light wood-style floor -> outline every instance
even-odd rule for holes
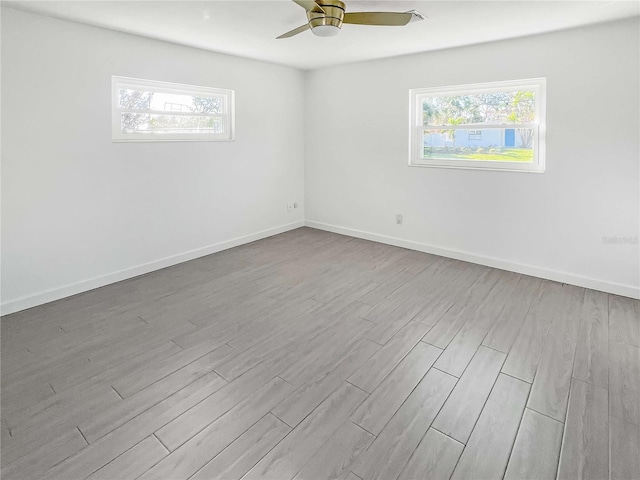
[[[640,479],[640,302],[634,300],[307,228],[303,228],[2,318],[2,479],[277,479],[538,479]]]

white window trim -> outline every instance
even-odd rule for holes
[[[409,166],[418,167],[425,167],[522,172],[545,173],[546,101],[546,77],[527,79],[451,86],[410,89]],[[527,163],[475,160],[427,159],[421,158],[422,140],[422,130],[430,128],[442,128],[442,126],[423,126],[422,109],[418,109],[419,97],[430,96],[481,93],[500,91],[520,90],[524,87],[534,90],[536,94],[536,112],[533,124],[515,124],[493,125],[487,124],[484,128],[534,128],[533,163]],[[478,128],[483,129],[478,124],[466,125],[447,126],[447,130]]]
[[[112,142],[165,142],[188,141],[235,141],[235,94],[233,90],[201,86],[190,85],[118,76],[112,76]],[[200,96],[221,96],[225,97],[227,113],[218,115],[175,111],[131,110],[120,108],[118,100],[118,88],[127,87],[135,89],[147,89],[154,92],[186,94],[196,94]],[[228,122],[228,131],[222,134],[210,133],[123,133],[121,127],[121,113],[142,113],[216,117],[223,118]]]

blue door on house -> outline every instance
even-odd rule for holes
[[[515,129],[505,129],[505,147],[514,147],[515,145]]]

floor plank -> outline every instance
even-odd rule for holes
[[[558,479],[576,479],[595,480],[607,478],[609,467],[608,442],[608,406],[607,391],[599,387],[574,379],[572,383],[567,416],[558,470]]]
[[[438,348],[422,343],[418,343],[399,365],[394,369],[353,414],[350,420],[376,436],[380,432],[420,381],[435,361],[441,352]]]
[[[242,478],[255,464],[285,437],[291,430],[288,426],[271,414],[267,414],[237,439],[190,478],[194,480],[233,480]]]
[[[283,480],[292,479],[307,463],[327,440],[344,424],[348,417],[354,410],[366,398],[366,393],[349,384],[346,383],[328,398],[302,422],[281,442],[262,459],[244,478],[248,480],[255,479],[274,479]]]
[[[317,376],[295,390],[291,395],[272,410],[275,415],[289,425],[293,427],[299,423],[325,399],[343,383],[350,374],[379,349],[379,345],[366,339],[362,339],[358,345],[354,345],[353,349],[330,370]]]
[[[456,383],[456,378],[438,370],[431,369],[384,428],[353,470],[362,480],[383,479],[396,479],[401,472],[428,429],[430,425]]]
[[[625,422],[615,417],[609,417],[609,434],[610,444],[609,453],[610,459],[609,480],[631,480],[640,478],[640,427]]]
[[[556,476],[562,436],[564,427],[562,423],[528,408],[527,408],[521,423],[510,458],[505,475],[505,480],[533,479],[542,480],[554,480]]]
[[[397,273],[388,277],[378,286],[360,298],[360,301],[366,304],[373,306],[378,304],[391,294],[410,281],[411,281],[423,270],[429,266],[429,264],[425,265],[420,265],[418,269],[414,268],[410,265],[404,268]],[[438,261],[435,256],[430,263]],[[379,278],[382,280],[387,276]]]
[[[121,397],[125,398],[130,397],[156,382],[166,377],[188,365],[206,356],[208,364],[215,366],[227,360],[237,352],[226,344],[213,349],[207,346],[184,350],[153,363],[149,367],[127,376],[113,383],[112,386]]]
[[[397,365],[415,346],[419,342],[429,329],[429,327],[419,322],[411,322],[401,330],[384,346],[362,366],[359,370],[349,377],[349,382],[368,392],[372,392]]]
[[[471,268],[462,262],[454,261],[449,263],[443,272],[432,272],[427,269],[417,276],[416,281],[424,284],[424,292],[428,294],[423,309],[413,319],[430,326],[435,325],[468,291],[475,282],[486,272],[485,268],[475,265]],[[423,279],[423,275],[429,276]]]
[[[537,303],[542,291],[543,281],[535,277],[522,276],[514,292],[512,297],[494,323],[481,344],[508,354],[514,341],[531,306]]]
[[[609,398],[611,415],[636,425],[640,427],[640,349],[622,342],[610,341],[609,346],[610,359],[609,364]]]
[[[157,463],[169,453],[167,449],[153,435],[148,437],[91,475],[87,480],[134,480],[144,473],[147,469]]]
[[[424,341],[442,349],[446,348],[450,342],[475,311],[482,304],[484,300],[504,273],[496,270],[487,270],[474,282],[468,290],[435,324],[425,336]]]
[[[573,376],[585,382],[593,384],[606,389],[608,388],[608,345],[609,341],[608,328],[608,295],[604,293],[590,290],[586,290],[577,342],[575,361],[573,372]]]
[[[292,385],[298,387],[310,379],[331,369],[339,359],[344,357],[353,347],[369,331],[373,324],[363,319],[355,319],[351,321],[346,321],[340,326],[306,344],[304,349],[294,350],[300,357],[298,361],[291,365],[281,373],[280,377]]]
[[[548,331],[555,318],[561,318],[569,302],[561,284],[545,281],[538,302],[531,307],[510,350],[502,371],[507,374],[530,383],[534,380],[540,357]]]
[[[434,429],[429,429],[424,437],[421,441],[399,478],[401,480],[428,479],[446,479],[450,478],[463,450],[464,445]]]
[[[568,401],[571,379],[574,363],[580,316],[584,295],[584,289],[570,286],[564,286],[563,290],[568,301],[561,315],[555,318],[547,334],[528,402],[528,407],[564,423]]]
[[[311,341],[315,336],[323,334],[331,325],[314,321],[314,316],[307,321],[285,322],[281,330],[276,330],[269,336],[218,367],[215,371],[228,380],[232,380],[281,351],[289,348],[293,345],[297,345]],[[309,306],[305,311],[307,315],[316,310],[317,306]],[[345,309],[343,305],[336,310],[341,311]],[[301,312],[300,316],[305,319],[305,313]]]
[[[526,382],[501,374],[497,381],[452,475],[452,479],[485,479],[502,478],[524,410],[530,387]]]
[[[86,478],[119,456],[156,431],[168,422],[203,400],[219,389],[222,385],[205,375],[195,382],[147,410],[114,430],[47,471],[47,478]]]
[[[376,325],[367,332],[366,337],[382,345],[386,343],[420,312],[424,306],[424,300],[422,296],[416,296],[412,295],[403,302],[399,307],[392,311],[390,315],[383,321],[379,321]]]
[[[414,290],[407,282],[387,295],[376,303],[372,304],[372,308],[364,317],[375,323],[380,323],[384,324],[386,319],[392,316],[393,311],[400,307],[404,302],[412,296]],[[444,259],[439,259],[432,263],[411,281],[417,283],[421,283],[424,281],[433,282],[436,277],[445,282],[463,274],[463,270],[449,268],[453,265],[451,261]],[[369,296],[364,296],[363,299],[369,302],[371,301]],[[379,287],[369,293],[374,294]],[[431,292],[427,287],[424,292]]]
[[[275,377],[254,394],[225,413],[171,453],[141,476],[140,479],[176,478],[188,478],[199,470],[232,443],[241,435],[268,413],[270,409],[284,398],[292,391],[292,387],[283,380]],[[166,445],[160,436],[162,443]]]
[[[466,444],[498,376],[506,356],[501,352],[485,347],[480,347],[440,412],[434,422],[434,428],[462,443]]]
[[[52,467],[59,462],[79,451],[87,445],[85,440],[77,429],[71,429],[66,433],[49,443],[22,456],[12,463],[2,464],[2,478],[21,480],[27,478],[41,478]]]
[[[296,358],[291,354],[284,354],[280,358],[276,358],[272,361],[261,364],[219,389],[179,415],[164,424],[154,431],[163,444],[173,451],[193,437],[221,416],[247,398],[274,378]]]
[[[99,385],[82,392],[75,392],[71,395],[69,391],[52,397],[52,402],[40,406],[32,418],[16,423],[16,427],[12,428],[13,442],[11,450],[15,449],[22,450],[16,453],[21,454],[29,449],[38,448],[44,444],[43,442],[51,441],[100,412],[118,404],[121,400],[115,391],[106,385]]]
[[[183,389],[206,375],[210,384],[217,384],[221,388],[228,383],[212,371],[213,367],[219,360],[217,353],[212,365],[208,356],[190,364],[159,381],[154,383],[138,393],[96,413],[89,418],[80,421],[78,427],[90,444],[131,419],[159,403],[165,398]]]
[[[316,480],[345,479],[349,474],[356,460],[371,444],[375,436],[364,430],[351,422],[346,422],[313,456],[303,470],[294,477],[297,480]]]
[[[486,297],[482,304],[476,310],[458,332],[434,366],[439,369],[457,377],[461,376],[496,319],[501,313],[517,285],[519,278],[517,274],[505,274],[497,282]]]
[[[633,300],[629,298],[613,295],[609,295],[609,338],[615,341],[627,343],[636,347],[640,347],[640,320],[637,316],[636,308],[637,300]]]

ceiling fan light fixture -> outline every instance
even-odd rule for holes
[[[278,39],[287,38],[297,35],[309,29],[318,37],[330,37],[338,34],[343,24],[350,24],[376,26],[403,26],[413,21],[422,20],[426,17],[414,10],[406,12],[346,12],[346,4],[340,0],[292,0],[296,3],[305,8],[308,23],[277,37]]]
[[[319,25],[313,28],[312,31],[313,34],[320,37],[329,37],[336,36],[340,32],[340,28],[334,25]]]

